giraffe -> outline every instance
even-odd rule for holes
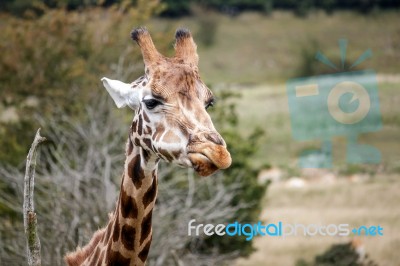
[[[98,230],[86,246],[66,255],[65,260],[69,266],[92,265],[121,265],[139,266],[145,264],[152,240],[152,215],[157,193],[157,169],[159,161],[163,160],[184,167],[192,168],[201,176],[209,176],[219,169],[227,169],[232,161],[224,140],[216,130],[206,109],[214,104],[213,94],[201,80],[198,71],[198,58],[196,45],[189,30],[185,29],[177,29],[175,36],[175,56],[166,58],[157,51],[147,29],[140,27],[132,31],[131,37],[140,47],[145,67],[145,74],[130,84],[102,77],[103,84],[118,108],[127,106],[134,110],[134,117],[131,125],[125,150],[126,157],[118,201],[114,213],[110,214],[109,221],[105,228]]]

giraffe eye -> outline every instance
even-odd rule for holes
[[[162,104],[161,102],[155,99],[146,99],[148,100],[143,100],[143,102],[149,110],[153,109],[157,106]]]
[[[206,103],[205,109],[208,109],[209,107],[213,107],[215,103],[214,100],[215,99],[212,99]]]

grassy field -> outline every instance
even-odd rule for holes
[[[212,45],[207,46],[199,42],[200,70],[205,81],[217,87],[227,87],[242,93],[242,98],[236,101],[242,133],[247,135],[256,125],[261,127],[267,132],[253,166],[268,164],[283,169],[284,179],[293,176],[302,176],[302,171],[298,166],[298,154],[306,148],[321,146],[318,141],[296,142],[292,136],[285,80],[300,75],[311,61],[317,73],[330,72],[329,68],[320,63],[315,64],[314,53],[319,50],[325,54],[337,65],[340,61],[338,40],[345,37],[348,41],[346,64],[353,63],[368,47],[373,51],[373,57],[362,63],[360,69],[372,68],[378,73],[380,106],[383,124],[381,131],[360,135],[360,142],[374,146],[382,152],[382,162],[378,165],[351,165],[345,163],[346,139],[339,136],[333,139],[333,168],[329,170],[338,180],[332,185],[309,185],[301,189],[290,189],[280,183],[270,185],[260,220],[265,222],[310,223],[348,223],[352,225],[380,225],[384,227],[384,236],[379,238],[362,237],[361,241],[371,258],[380,265],[400,265],[400,259],[397,253],[400,248],[400,231],[397,227],[400,223],[399,195],[400,183],[400,97],[398,90],[400,83],[400,22],[399,12],[374,13],[368,16],[352,13],[340,12],[330,16],[318,11],[305,19],[297,18],[290,13],[276,12],[267,17],[254,13],[246,13],[234,18],[207,14],[216,32]],[[293,265],[300,257],[311,262],[316,254],[321,254],[333,244],[348,242],[350,238],[320,237],[294,237],[283,239],[260,237],[255,240],[256,252],[247,259],[241,259],[236,262],[236,266]],[[149,27],[171,29],[181,25],[193,29],[197,40],[202,38],[200,27],[205,25],[200,16],[196,19],[184,19],[176,21],[156,19]],[[351,174],[366,175],[365,181],[353,183],[348,180]]]

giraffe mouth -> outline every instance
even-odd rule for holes
[[[195,171],[201,176],[208,176],[212,174],[219,169],[225,169],[229,167],[231,163],[231,157],[229,153],[225,147],[221,145],[213,145],[211,146],[207,145],[201,149],[197,149],[193,150],[188,153],[188,157]]]
[[[219,168],[205,155],[201,153],[197,153],[193,152],[188,154],[189,159],[191,162],[194,170],[201,176],[208,176],[212,174],[218,170]]]
[[[208,176],[212,174],[219,169],[224,169],[228,168],[231,164],[232,160],[229,152],[226,147],[226,145],[223,140],[219,141],[220,138],[214,138],[210,141],[208,137],[212,134],[205,134],[205,141],[200,141],[192,136],[192,140],[189,143],[187,147],[187,154],[192,166],[197,173],[201,176]],[[218,141],[214,140],[217,139]]]

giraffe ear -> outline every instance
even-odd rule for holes
[[[103,77],[101,80],[104,86],[114,101],[117,107],[120,108],[127,106],[134,110],[138,109],[140,102],[139,90],[136,90],[131,87],[131,85],[117,80],[114,80]]]

